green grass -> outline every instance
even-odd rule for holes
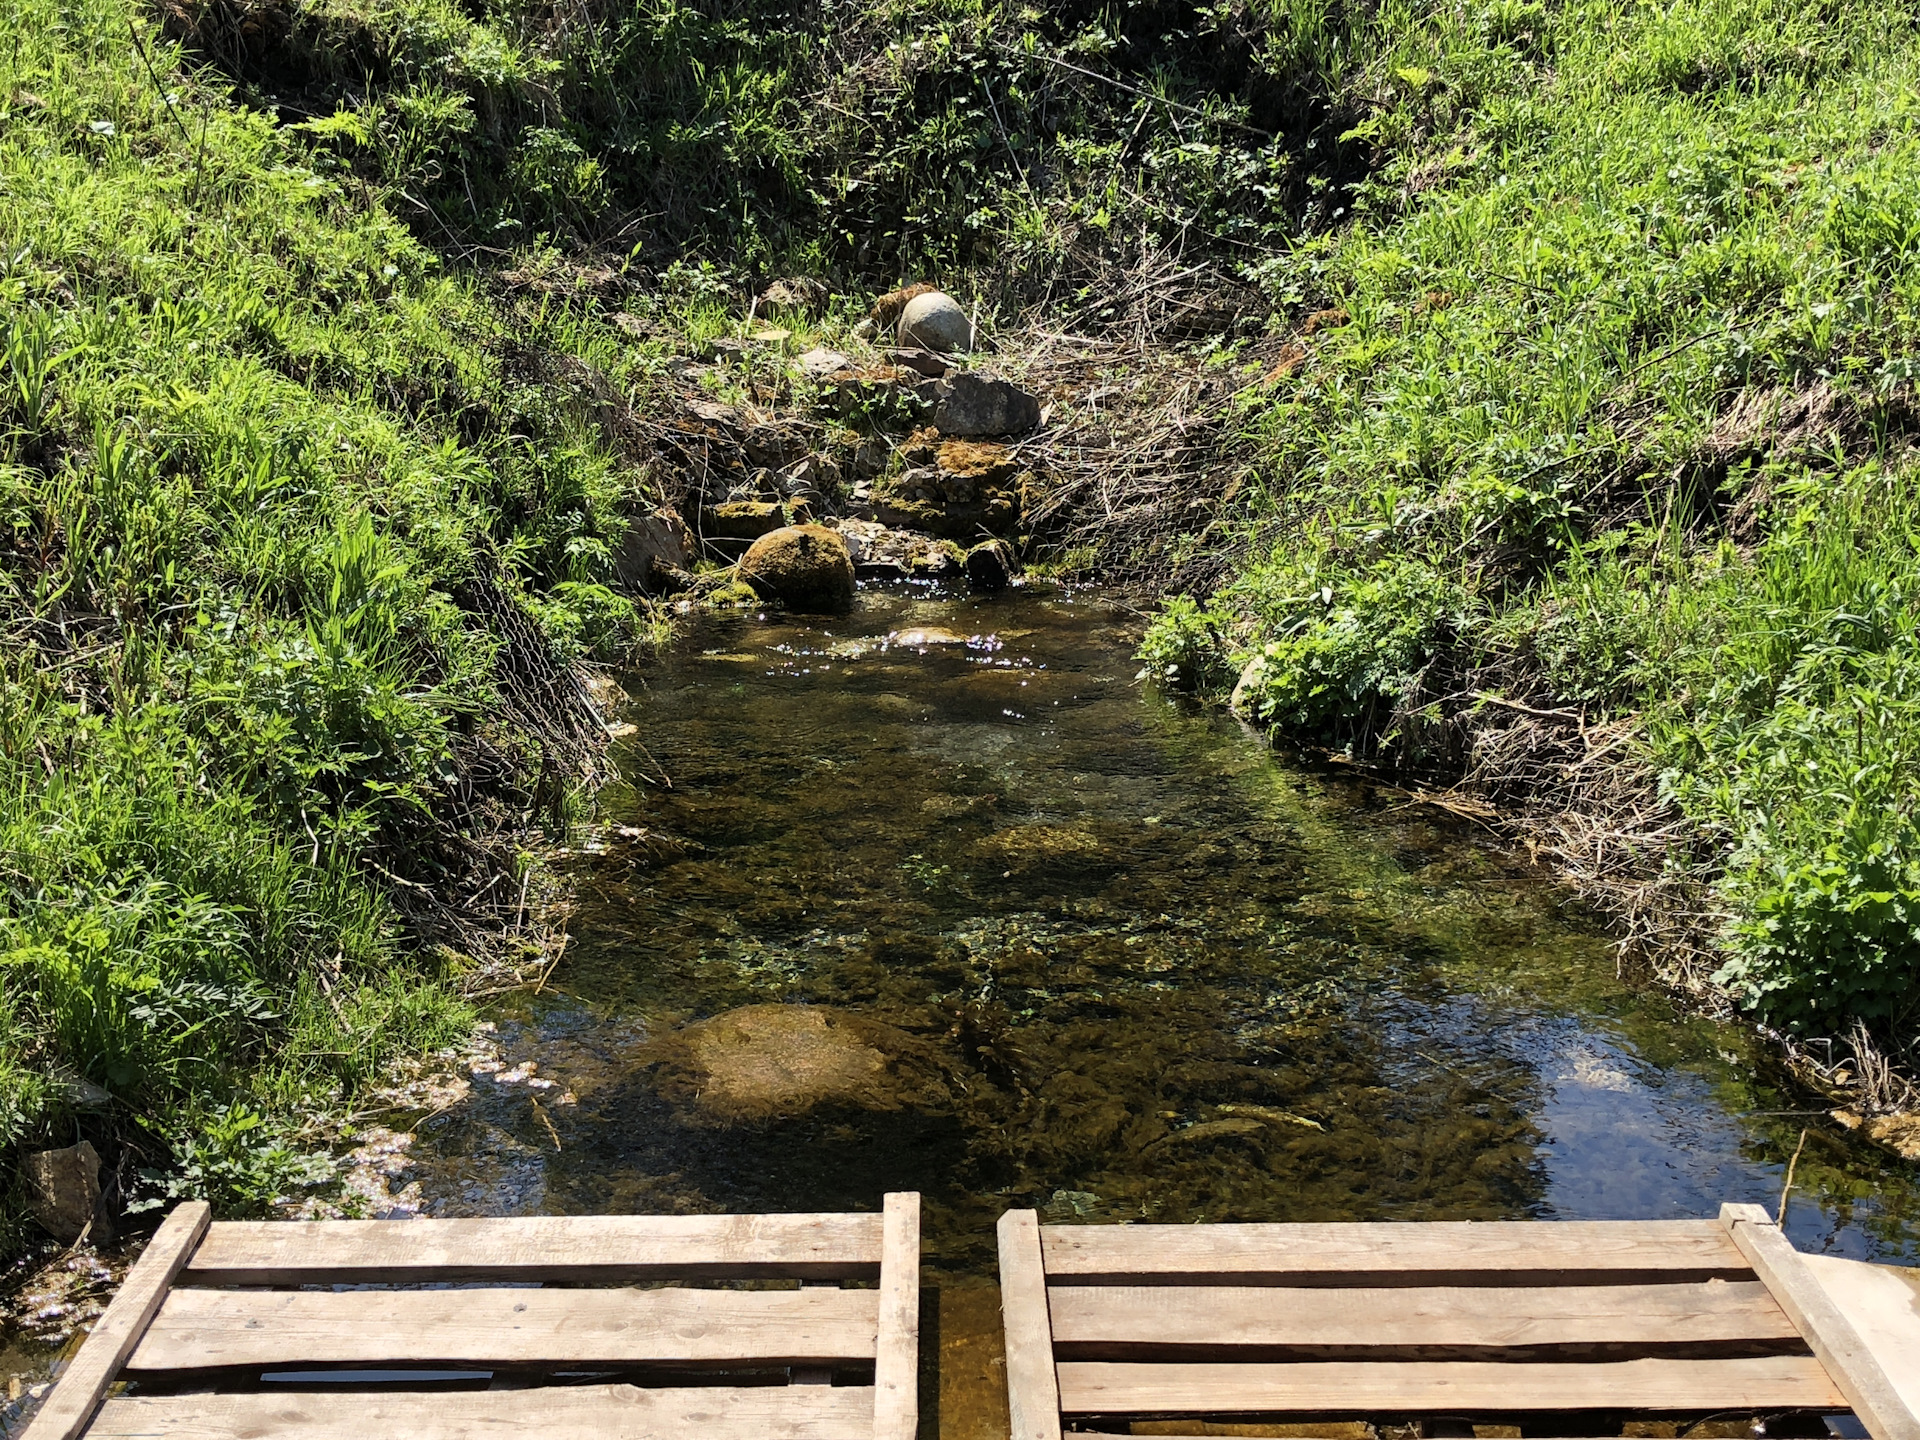
[[[1354,195],[1351,225],[1289,245],[1258,271],[1288,313],[1338,305],[1347,322],[1313,335],[1307,365],[1252,392],[1244,417],[1262,457],[1235,578],[1216,595],[1169,609],[1146,652],[1187,682],[1224,688],[1254,664],[1242,699],[1258,717],[1299,736],[1410,770],[1447,770],[1428,720],[1471,717],[1483,687],[1541,708],[1577,707],[1591,719],[1638,715],[1663,789],[1693,828],[1725,918],[1716,983],[1771,1023],[1831,1035],[1861,1016],[1903,1048],[1920,1013],[1920,830],[1916,829],[1915,599],[1914,381],[1920,314],[1920,143],[1914,125],[1920,53],[1908,12],[1853,3],[1800,6],[1761,0],[1680,0],[1671,4],[1449,7],[1398,31],[1388,68],[1405,84],[1357,126],[1384,147],[1384,163]]]
[[[605,583],[623,508],[646,493],[640,472],[554,370],[626,363],[611,330],[564,297],[515,298],[447,270],[392,213],[390,196],[314,166],[310,139],[242,106],[124,4],[22,0],[0,66],[0,707],[0,1149],[72,1142],[77,1121],[108,1153],[245,1211],[317,1172],[287,1138],[307,1116],[340,1108],[394,1056],[445,1041],[470,1022],[461,984],[483,959],[402,918],[396,884],[458,887],[475,873],[534,864],[522,836],[563,802],[539,787],[540,744],[497,719],[501,641],[468,597],[490,581],[533,615],[560,656],[619,652],[646,638],[651,620]]]

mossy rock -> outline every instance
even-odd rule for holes
[[[760,596],[734,569],[726,569],[706,573],[697,577],[696,588],[697,597],[703,604],[717,608],[754,606],[760,603]]]
[[[701,512],[702,530],[705,538],[716,539],[754,540],[787,526],[788,514],[780,503],[760,501],[730,501],[706,508]]]
[[[799,525],[778,530],[755,541],[739,564],[739,573],[758,595],[804,611],[837,612],[850,608],[855,590],[855,569],[845,543],[836,532],[817,525]]]

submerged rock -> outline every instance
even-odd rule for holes
[[[891,632],[886,639],[888,647],[923,649],[936,646],[966,646],[968,638],[943,627],[925,626]]]
[[[1002,867],[1009,876],[1064,867],[1075,868],[1107,859],[1106,849],[1096,837],[1083,830],[1050,825],[1022,825],[996,831],[977,842],[973,851],[984,859]]]
[[[845,1105],[867,1110],[940,1107],[948,1098],[941,1065],[923,1043],[896,1028],[845,1012],[818,1006],[763,1004],[743,1007],[688,1026],[648,1046],[642,1059],[658,1068],[656,1082],[663,1093],[688,1103],[698,1120],[726,1124],[802,1114],[823,1105]]]
[[[1147,1147],[1151,1149],[1168,1146],[1195,1145],[1225,1139],[1249,1139],[1267,1134],[1267,1128],[1260,1120],[1248,1118],[1227,1118],[1199,1123],[1164,1136]]]
[[[846,545],[836,532],[817,525],[799,525],[777,530],[755,541],[739,564],[740,576],[765,598],[776,599],[794,609],[816,611],[843,611],[851,605],[855,588],[855,570]]]

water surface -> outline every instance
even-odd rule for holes
[[[435,1214],[871,1209],[888,1188],[923,1191],[934,1273],[990,1275],[992,1220],[1009,1205],[1090,1221],[1655,1218],[1712,1215],[1723,1200],[1778,1202],[1785,1158],[1808,1129],[1788,1228],[1800,1248],[1889,1261],[1916,1258],[1914,1191],[1906,1167],[1845,1135],[1783,1081],[1744,1029],[1688,1017],[1661,996],[1619,982],[1610,941],[1567,892],[1481,831],[1397,794],[1278,755],[1233,721],[1157,693],[1136,679],[1132,623],[1095,600],[1024,591],[992,600],[868,592],[848,618],[725,615],[703,619],[666,660],[634,681],[621,783],[603,797],[606,822],[644,831],[591,835],[574,863],[581,898],[567,957],[546,991],[514,1002],[500,1019],[507,1062],[534,1061],[551,1090],[480,1078],[472,1101],[425,1124],[419,1154]],[[829,1006],[895,1062],[854,1099],[716,1117],[662,1038],[738,1006]]]

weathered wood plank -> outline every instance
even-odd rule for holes
[[[1869,1263],[1815,1254],[1802,1254],[1802,1260],[1876,1357],[1908,1410],[1920,1414],[1920,1269]]]
[[[1066,1414],[1289,1412],[1362,1413],[1373,1411],[1537,1411],[1634,1408],[1705,1410],[1748,1407],[1841,1407],[1847,1402],[1819,1363],[1810,1355],[1708,1360],[1645,1359],[1596,1364],[1456,1362],[1318,1362],[1294,1364],[1154,1364],[1070,1362],[1057,1366],[1061,1407]]]
[[[275,1285],[511,1279],[623,1281],[676,1278],[873,1278],[881,1262],[882,1220],[878,1214],[775,1214],[699,1216],[592,1216],[390,1221],[230,1222],[214,1225],[181,1278],[184,1283],[211,1285]]]
[[[445,1364],[499,1365],[764,1362],[781,1365],[873,1360],[880,1295],[875,1290],[526,1289],[522,1288],[335,1292],[184,1289],[170,1295],[128,1363],[129,1372],[308,1365]]]
[[[1730,1204],[1722,1206],[1721,1219],[1731,1237],[1798,1328],[1855,1413],[1876,1440],[1920,1440],[1920,1419],[1907,1407],[1874,1354],[1851,1323],[1811,1273],[1764,1208],[1756,1205]]]
[[[409,1440],[526,1440],[683,1440],[695,1434],[706,1440],[859,1440],[871,1424],[873,1397],[868,1387],[701,1387],[645,1390],[630,1386],[585,1386],[447,1393],[262,1393],[120,1398],[107,1402],[89,1433],[90,1440],[367,1440],[371,1436],[402,1436]]]
[[[920,1196],[913,1192],[886,1194],[883,1213],[883,1254],[878,1301],[878,1321],[872,1430],[875,1440],[913,1440],[918,1428],[918,1347],[920,1291]]]
[[[84,1432],[106,1392],[161,1306],[173,1281],[207,1231],[211,1208],[203,1202],[187,1202],[180,1205],[167,1217],[132,1268],[109,1307],[91,1329],[80,1350],[25,1433],[25,1440],[74,1440]]]
[[[1712,1346],[1740,1342],[1799,1346],[1799,1332],[1760,1282],[1713,1281],[1667,1285],[1551,1287],[1347,1288],[1052,1286],[1049,1298],[1055,1356],[1061,1360],[1178,1358],[1257,1358],[1249,1352],[1390,1347],[1424,1349],[1568,1347],[1690,1350],[1706,1355]]]
[[[1035,1211],[1011,1209],[1003,1214],[997,1226],[1002,1308],[1011,1422],[1011,1440],[1061,1440],[1060,1410],[1048,1308],[1048,1286],[1042,1258],[1041,1233]]]
[[[1325,1286],[1620,1284],[1752,1279],[1751,1267],[1716,1221],[1628,1222],[1475,1222],[1048,1226],[1040,1231],[1047,1274],[1056,1282],[1091,1284],[1206,1284]]]

